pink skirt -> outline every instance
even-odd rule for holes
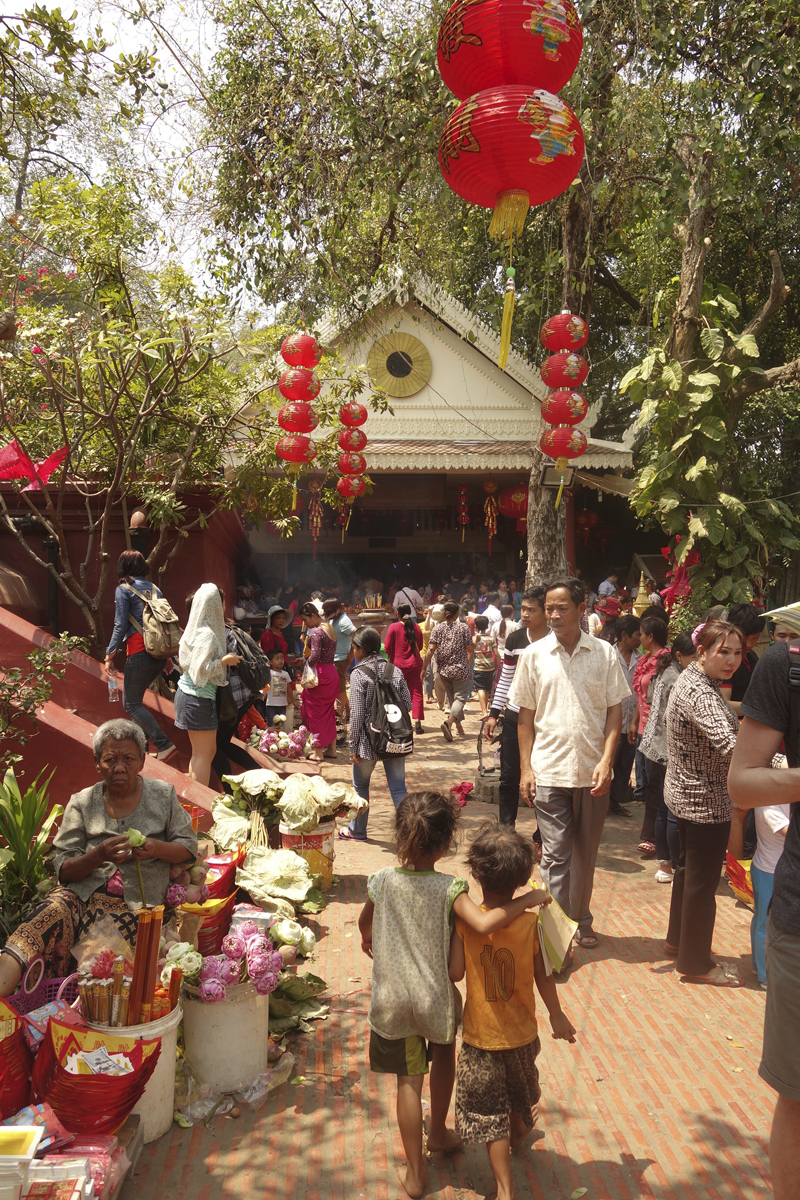
[[[325,748],[336,741],[336,725],[334,708],[340,689],[340,678],[338,670],[333,663],[328,664],[316,663],[319,684],[315,687],[302,689],[301,712],[302,721],[316,737],[318,747]]]
[[[421,721],[424,717],[424,703],[421,676],[421,662],[420,664],[408,667],[399,667],[401,671],[409,689],[412,703],[412,719]]]

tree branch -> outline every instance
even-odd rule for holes
[[[757,338],[788,297],[792,289],[786,284],[778,252],[772,249],[769,254],[772,265],[772,278],[769,297],[759,311],[744,329],[743,334],[751,334]]]
[[[594,266],[595,279],[597,283],[609,290],[637,313],[639,319],[631,323],[645,325],[647,322],[647,313],[645,308],[638,299],[619,282],[616,278],[600,260],[596,260]]]
[[[740,411],[745,398],[764,390],[785,387],[800,384],[800,357],[784,365],[767,369],[763,374],[756,374],[747,376],[728,392],[729,406],[737,406]]]

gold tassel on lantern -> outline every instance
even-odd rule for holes
[[[514,279],[515,271],[514,267],[507,267],[507,277],[501,331],[501,338],[498,364],[501,370],[505,370],[507,364],[510,348],[512,326],[515,304],[515,286]]]
[[[514,189],[501,194],[494,209],[488,232],[491,238],[498,241],[510,241],[515,233],[518,238],[522,234],[526,217],[530,206],[530,200],[528,191]]]
[[[568,464],[568,459],[564,458],[558,458],[556,462],[556,467],[561,473],[560,484],[554,507],[555,511],[559,508],[564,488],[564,473]]]

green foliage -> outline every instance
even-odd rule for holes
[[[780,569],[780,554],[800,548],[800,525],[790,505],[773,497],[773,481],[740,457],[735,435],[737,406],[735,400],[737,384],[764,371],[754,362],[759,350],[752,335],[739,336],[730,320],[739,316],[736,298],[708,287],[701,308],[704,325],[699,339],[705,355],[683,363],[668,358],[665,349],[656,349],[624,376],[619,387],[641,404],[641,423],[647,430],[641,452],[642,462],[632,499],[638,515],[654,518],[670,537],[679,565],[697,551],[701,561],[690,568],[693,587],[710,586],[713,602],[748,603]]]
[[[49,886],[46,861],[49,850],[48,838],[54,823],[64,812],[62,805],[49,805],[49,789],[53,772],[43,782],[41,773],[22,794],[13,771],[9,767],[0,786],[0,839],[4,848],[0,853],[0,929],[5,939],[24,920],[31,906],[40,899]]]
[[[87,650],[85,639],[64,636],[53,640],[45,647],[38,648],[25,657],[32,666],[27,673],[19,668],[4,668],[0,677],[0,766],[9,767],[22,761],[21,749],[26,745],[32,733],[37,731],[37,712],[50,698],[54,681],[63,679],[72,654],[75,650]],[[28,727],[33,724],[33,731]]]

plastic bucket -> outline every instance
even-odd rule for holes
[[[92,1029],[110,1033],[116,1036],[139,1038],[150,1040],[157,1037],[161,1038],[161,1047],[158,1061],[152,1075],[132,1112],[140,1116],[144,1142],[149,1143],[156,1140],[169,1131],[173,1121],[178,1028],[182,1018],[182,1010],[179,1003],[168,1015],[146,1024],[114,1027],[89,1023]]]
[[[201,1002],[198,989],[185,985],[182,990],[185,1052],[186,1059],[202,1081],[220,1092],[227,1093],[245,1090],[268,1068],[268,1041],[269,997],[259,995],[252,983],[228,986],[226,1000],[212,1003]]]
[[[317,829],[309,833],[298,833],[290,830],[282,823],[279,827],[283,848],[292,850],[305,859],[312,874],[321,876],[320,887],[325,892],[331,887],[333,876],[333,865],[335,857],[334,842],[336,831],[335,821],[331,821],[319,825]]]

